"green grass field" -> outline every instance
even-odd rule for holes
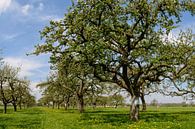
[[[128,120],[128,116],[129,108],[120,108],[116,109],[110,108],[98,108],[94,110],[90,109],[86,110],[86,113],[80,114],[75,110],[71,110],[65,111],[62,109],[54,109],[39,107],[33,107],[35,108],[24,109],[16,112],[16,113],[12,112],[12,108],[8,110],[8,114],[3,114],[2,108],[0,111],[0,129],[195,129],[195,107],[162,107],[158,109],[150,107],[147,112],[141,112],[140,121],[135,123]]]

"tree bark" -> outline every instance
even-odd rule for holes
[[[67,103],[64,103],[64,109],[67,110],[68,108],[68,107]]]
[[[7,103],[4,103],[4,112],[6,115],[7,111]]]
[[[52,105],[53,110],[55,106],[55,102],[53,100]]]
[[[69,106],[69,101],[70,97],[67,97],[67,99],[64,103],[64,107],[66,111],[67,110]]]
[[[78,103],[78,109],[80,113],[83,113],[84,111],[84,102],[83,95],[77,95]]]
[[[139,96],[133,96],[132,99],[130,107],[130,119],[133,121],[138,121],[139,119]]]
[[[145,100],[144,95],[145,94],[141,93],[141,97],[142,105],[142,111],[146,111],[147,107],[146,109],[146,104]]]
[[[81,83],[79,89],[78,89],[76,94],[77,94],[78,108],[79,112],[82,113],[84,112],[84,98],[83,98],[85,90],[84,92],[84,85],[85,85],[83,80],[81,78]]]
[[[16,103],[12,103],[14,108],[14,112],[18,111],[17,110],[17,104]]]

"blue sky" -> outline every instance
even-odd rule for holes
[[[43,81],[47,76],[49,71],[49,67],[48,60],[49,60],[48,55],[34,56],[26,56],[26,54],[32,52],[35,44],[43,42],[40,39],[39,31],[43,29],[45,25],[49,25],[49,20],[58,20],[63,17],[68,8],[71,4],[71,0],[0,0],[0,49],[2,49],[1,55],[4,59],[4,61],[16,67],[20,66],[21,68],[20,76],[26,76],[30,79],[32,83],[31,88],[34,94],[40,96],[35,86],[38,82]]]
[[[34,47],[37,43],[41,43],[39,32],[41,30],[47,25],[49,25],[49,20],[58,20],[63,17],[65,12],[67,12],[67,8],[71,5],[71,0],[0,0],[0,47],[3,51],[1,55],[4,59],[4,61],[14,66],[19,66],[23,69],[20,74],[22,76],[26,76],[30,79],[32,83],[31,87],[35,95],[40,96],[37,89],[34,88],[37,83],[44,80],[47,76],[49,71],[49,66],[48,62],[49,60],[48,55],[34,56],[26,56],[26,54],[33,51]],[[180,28],[184,29],[189,28],[195,27],[195,18],[190,15],[185,13],[183,18],[183,22],[180,24]],[[159,97],[159,101],[166,101],[171,100],[168,98],[167,100],[163,96]],[[146,99],[151,100],[151,96]],[[176,102],[175,98],[172,100]],[[152,96],[153,99],[156,96]],[[174,31],[177,32],[178,30]]]

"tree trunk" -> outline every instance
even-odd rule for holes
[[[13,103],[14,111],[15,113],[17,110],[17,104]]]
[[[146,111],[146,104],[145,100],[144,95],[145,94],[141,93],[141,97],[142,105],[142,111]]]
[[[55,106],[55,102],[53,100],[52,105],[53,110]]]
[[[7,111],[7,103],[4,103],[4,112],[6,115]]]
[[[134,96],[133,95],[132,100],[130,107],[130,119],[133,121],[138,121],[139,119],[139,97],[138,96]]]
[[[68,108],[68,107],[67,103],[64,103],[64,109],[67,110]]]
[[[65,110],[67,110],[69,106],[69,98],[70,98],[69,96],[65,102],[64,101],[64,106]]]
[[[84,111],[84,102],[83,95],[77,95],[78,103],[78,109],[80,113],[83,113]]]
[[[96,102],[93,102],[93,109],[97,108],[96,107]]]
[[[115,108],[119,107],[118,106],[117,102],[115,105]]]

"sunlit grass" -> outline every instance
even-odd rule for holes
[[[14,113],[12,109],[8,109],[8,114],[3,114],[1,109],[0,112],[0,129],[193,129],[195,126],[195,107],[162,107],[158,109],[150,107],[147,112],[141,112],[140,122],[135,123],[128,120],[128,116],[129,108],[120,108],[116,109],[112,108],[98,108],[94,110],[92,109],[87,109],[85,113],[79,115],[78,111],[73,109],[66,111],[62,109],[53,109],[41,107],[33,107],[35,108],[24,109],[15,113]]]

